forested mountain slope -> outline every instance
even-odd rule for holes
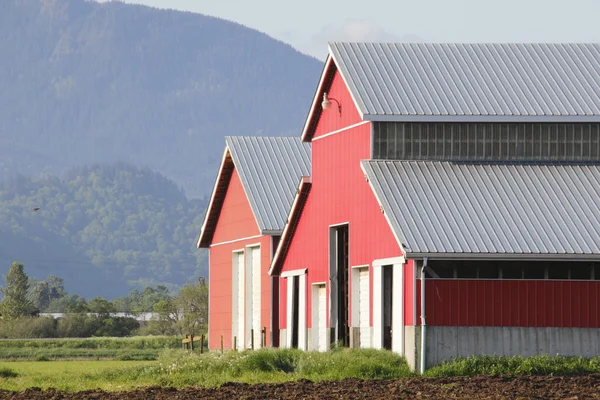
[[[32,179],[24,177],[9,179],[0,182],[0,275],[4,276],[13,259],[21,261],[30,275],[41,280],[52,274],[64,278],[67,291],[89,298],[96,296],[114,297],[126,294],[134,287],[143,287],[150,284],[165,283],[172,287],[207,275],[205,252],[194,247],[206,205],[203,200],[188,200],[183,192],[175,183],[156,172],[123,164],[109,166],[75,167],[69,170],[63,179],[52,176]]]

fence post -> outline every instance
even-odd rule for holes
[[[190,335],[190,348],[193,353],[194,349],[194,344],[193,339],[194,341],[194,335]]]
[[[201,336],[200,352],[200,354],[203,354],[203,347],[204,337],[205,337],[203,333]]]
[[[233,350],[236,351],[237,351],[237,336],[234,336],[233,339]]]
[[[220,340],[221,350],[221,354],[223,354],[223,335],[221,335]]]
[[[263,327],[261,330],[261,347],[266,347],[266,327]]]
[[[254,350],[254,329],[251,329],[251,350]]]

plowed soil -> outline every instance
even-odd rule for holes
[[[53,390],[43,391],[33,388],[19,393],[4,391],[0,391],[0,399],[27,400],[49,399],[58,400],[103,400],[126,399],[132,400],[163,399],[187,400],[192,399],[225,399],[229,400],[242,399],[442,399],[600,399],[600,374],[570,377],[534,376],[509,377],[435,378],[413,378],[398,380],[369,380],[349,379],[331,382],[314,382],[303,380],[293,383],[252,385],[236,383],[228,383],[217,389],[203,388],[189,388],[177,390],[172,388],[152,387],[126,392],[114,392],[92,391],[73,393],[58,392]]]

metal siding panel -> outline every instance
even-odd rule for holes
[[[330,50],[337,65],[355,98],[360,112],[365,115],[450,116],[600,116],[600,98],[596,88],[600,86],[600,75],[597,71],[600,63],[600,44],[487,44],[331,43]]]
[[[559,255],[567,254],[600,256],[600,165],[555,165],[475,164],[432,161],[363,161],[362,164],[372,188],[386,213],[396,234],[410,253],[548,254]]]

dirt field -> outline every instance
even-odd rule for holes
[[[294,383],[254,385],[232,383],[226,384],[217,389],[190,388],[179,390],[156,387],[121,393],[111,393],[96,391],[69,393],[31,389],[19,393],[0,391],[0,400],[33,400],[42,399],[65,400],[69,399],[86,400],[99,400],[128,399],[132,400],[161,399],[175,399],[180,400],[197,399],[226,400],[240,399],[405,399],[531,399],[600,399],[600,374],[572,377],[556,377],[548,376],[449,378],[426,379],[422,378],[413,378],[401,380],[364,380],[348,379],[343,381],[314,383],[306,380]]]

